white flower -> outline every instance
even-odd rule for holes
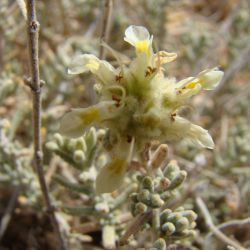
[[[60,133],[69,137],[77,138],[83,135],[84,131],[85,130],[91,126],[100,124],[102,121],[110,119],[114,117],[117,113],[116,103],[113,101],[108,101],[104,102],[101,102],[93,106],[86,108],[71,109],[73,110],[64,115],[61,121],[59,133]]]
[[[108,62],[103,60],[99,60],[96,56],[88,54],[82,54],[84,55],[79,55],[74,58],[69,66],[68,71],[69,74],[77,74],[84,73],[89,71],[95,75],[99,81],[100,82],[104,84],[108,84],[112,83],[115,79],[117,73],[113,66],[108,63]]]
[[[129,26],[125,31],[125,36],[124,40],[129,43],[136,48],[136,52],[141,53],[145,53],[148,55],[151,53],[152,49],[152,44],[153,36],[151,36],[146,28],[142,26],[137,26],[131,25],[133,26]]]
[[[198,76],[197,76],[199,80],[201,85],[202,85],[203,89],[207,90],[211,90],[217,87],[219,84],[224,74],[225,73],[221,71],[216,68],[209,70],[202,71]]]
[[[101,169],[97,177],[96,182],[96,190],[97,194],[106,193],[112,192],[120,187],[123,181],[126,172],[127,166],[127,160],[122,158],[118,158],[114,157],[110,162]]]
[[[110,161],[103,167],[101,169],[97,177],[96,182],[96,190],[97,194],[106,193],[112,192],[113,191],[117,189],[122,185],[127,169],[127,167],[130,162],[132,157],[134,144],[134,140],[132,140],[130,144],[129,142],[120,140],[116,146],[110,153],[112,157]]]
[[[169,78],[165,77],[161,66],[176,59],[177,54],[161,51],[154,53],[152,46],[152,42],[153,36],[150,35],[147,29],[141,26],[131,26],[126,29],[124,40],[134,46],[136,51],[136,58],[128,65],[121,65],[121,61],[118,54],[116,55],[118,63],[121,66],[116,69],[107,62],[103,60],[99,60],[96,56],[86,54],[77,56],[72,62],[69,68],[69,73],[76,74],[89,71],[94,74],[98,85],[98,91],[100,99],[99,103],[93,106],[82,109],[75,109],[65,115],[62,119],[60,132],[65,135],[73,137],[77,137],[82,135],[86,129],[93,125],[109,129],[108,142],[103,141],[103,145],[108,151],[110,156],[109,160],[97,175],[96,184],[96,189],[98,193],[111,192],[116,189],[121,185],[127,170],[127,166],[134,155],[138,154],[145,144],[153,140],[158,140],[162,142],[174,140],[187,139],[191,140],[196,145],[212,149],[214,145],[213,141],[207,130],[200,127],[183,118],[178,115],[178,109],[183,106],[190,97],[198,93],[203,89],[213,89],[218,85],[224,73],[216,68],[203,71],[194,77],[189,77],[176,83],[175,78]],[[135,144],[135,150],[133,150],[133,143],[130,142],[132,137]]]

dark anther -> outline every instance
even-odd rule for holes
[[[151,68],[153,67],[148,66],[146,72],[145,73],[145,77],[149,76],[156,72],[157,69],[155,68]]]
[[[119,84],[123,78],[123,75],[122,77],[121,73],[115,77],[115,79]]]
[[[120,97],[113,95],[112,96],[112,100],[113,100],[117,103],[115,104],[117,108],[118,107],[120,106],[120,101],[121,101]]]

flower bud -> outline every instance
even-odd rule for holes
[[[75,162],[79,163],[83,163],[86,159],[86,157],[83,151],[79,150],[76,150],[74,153],[73,158]]]
[[[222,71],[215,69],[211,70],[207,71],[209,72],[203,74],[203,72],[200,73],[199,80],[202,85],[203,88],[207,90],[210,90],[215,88],[220,82],[224,74]]]
[[[53,142],[50,142],[46,143],[46,148],[47,148],[52,151],[54,151],[58,149],[58,147],[57,143]]]
[[[147,176],[143,178],[142,183],[143,188],[147,189],[151,192],[153,192],[154,188],[154,186],[152,178],[149,176]]]
[[[174,233],[176,229],[173,223],[169,222],[165,223],[162,225],[162,231],[166,233],[167,236],[168,234],[168,236],[173,234]]]
[[[163,223],[168,221],[168,217],[172,212],[173,211],[169,209],[165,209],[165,211],[164,209],[160,216],[160,220],[162,224],[163,224]]]
[[[172,195],[170,191],[166,191],[160,194],[162,200],[167,201],[170,197],[171,199]]]
[[[63,137],[58,133],[57,132],[54,136],[56,143],[60,146],[58,147],[62,147],[64,143]]]
[[[176,220],[175,227],[176,227],[176,231],[180,232],[183,231],[183,230],[188,228],[189,224],[189,222],[187,218],[183,217],[180,217],[182,218]]]
[[[135,214],[139,214],[144,213],[147,211],[147,207],[144,203],[140,202],[138,202],[135,206]]]
[[[174,176],[176,172],[177,171],[179,170],[179,166],[178,166],[176,161],[175,160],[171,160],[164,170],[164,176],[170,179],[171,180]]]
[[[171,183],[168,188],[169,189],[171,190],[176,188],[182,184],[185,179],[187,175],[188,174],[184,171],[180,171],[174,178],[171,182]]]
[[[76,149],[81,150],[85,152],[87,150],[87,146],[85,141],[83,137],[81,137],[77,139],[76,142]]]
[[[168,216],[167,221],[174,223],[175,225],[177,221],[178,220],[182,218],[182,217],[179,213],[173,212]]]
[[[158,249],[159,250],[166,250],[166,243],[164,239],[161,238],[159,239],[158,240],[154,242],[153,247],[154,248]]]
[[[149,190],[145,189],[141,190],[138,194],[137,198],[139,199],[137,200],[146,204],[148,204],[150,201],[150,194]]]
[[[180,214],[184,217],[186,217],[189,221],[190,223],[194,222],[197,218],[197,215],[194,211],[190,210],[184,210],[186,211],[182,211]]]
[[[161,198],[159,194],[153,194],[151,197],[151,203],[152,207],[156,208],[161,207],[164,203],[164,202]]]
[[[165,144],[161,144],[154,153],[151,160],[151,165],[153,169],[159,168],[167,157],[168,151],[168,146]]]

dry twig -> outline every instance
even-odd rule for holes
[[[245,248],[240,245],[241,244],[231,239],[220,231],[213,223],[212,219],[206,206],[204,202],[200,197],[196,197],[196,203],[198,206],[201,212],[204,217],[206,223],[208,227],[215,236],[226,244],[232,246],[238,250],[246,250]]]
[[[102,25],[101,38],[101,42],[105,42],[105,44],[108,40],[110,30],[112,13],[113,5],[113,0],[105,0],[104,6],[103,9],[103,16]],[[104,48],[101,44],[99,54],[100,59],[105,59],[105,53]]]
[[[35,0],[27,0],[27,11],[28,15],[27,24],[28,39],[29,49],[29,57],[30,67],[31,79],[28,85],[31,89],[33,94],[33,130],[34,152],[34,161],[40,185],[46,205],[47,211],[49,215],[56,234],[58,239],[59,249],[63,250],[66,249],[62,238],[57,220],[54,212],[54,208],[52,205],[50,200],[48,188],[45,180],[43,166],[43,159],[41,141],[41,86],[39,70],[38,42],[39,30],[39,24],[36,17],[36,11]]]

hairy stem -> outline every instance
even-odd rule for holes
[[[48,213],[50,217],[52,224],[58,240],[59,249],[64,250],[66,249],[61,235],[58,222],[57,222],[53,207],[50,200],[48,188],[45,180],[43,166],[43,159],[41,141],[41,89],[39,69],[38,41],[39,33],[39,24],[36,17],[36,11],[35,0],[27,0],[27,13],[28,11],[27,27],[29,50],[29,58],[31,79],[29,85],[32,91],[33,95],[33,130],[34,152],[34,161],[40,185]]]

